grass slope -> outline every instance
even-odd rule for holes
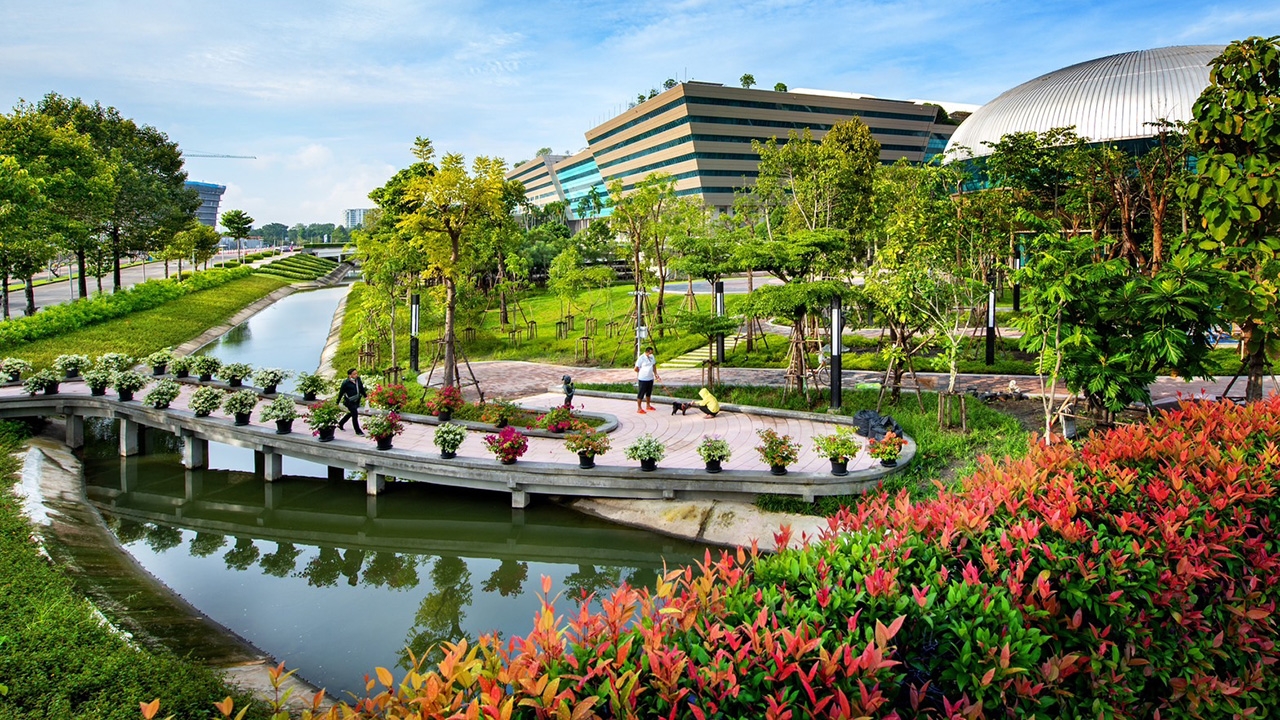
[[[59,354],[74,353],[96,356],[108,352],[120,352],[136,357],[143,357],[161,348],[179,345],[224,322],[241,309],[289,282],[279,278],[260,275],[255,275],[233,281],[222,286],[192,293],[154,308],[53,337],[32,342],[0,347],[0,356],[19,356],[38,367],[49,367]]]
[[[154,652],[136,648],[101,623],[92,606],[76,592],[71,581],[43,556],[31,538],[33,532],[11,491],[20,465],[14,455],[26,430],[15,422],[0,423],[0,680],[8,689],[0,695],[0,718],[70,718],[136,720],[140,703],[164,696],[162,715],[173,713],[176,717],[210,717],[211,703],[233,693],[215,672],[162,651]],[[236,705],[242,706],[247,698],[240,697]]]

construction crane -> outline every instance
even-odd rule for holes
[[[184,152],[182,156],[190,158],[215,158],[238,159],[257,159],[256,156],[248,156],[224,154]]]

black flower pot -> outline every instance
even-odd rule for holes
[[[770,465],[770,471],[771,475],[778,476],[786,475],[788,471],[786,465]]]
[[[166,370],[167,364],[159,364],[153,366],[153,376],[161,376],[165,374]]]
[[[189,371],[185,370],[179,370],[174,373],[176,378],[185,378],[189,377]]]
[[[494,428],[500,429],[504,428],[508,425],[508,421],[504,418],[497,420],[494,424]]]
[[[895,467],[897,464],[897,458],[893,459],[882,459],[880,464],[884,467]]]
[[[304,401],[308,402],[312,402],[316,400],[316,392],[304,392],[303,397]]]
[[[44,395],[57,395],[59,391],[59,383],[54,383],[45,386],[44,391]]]
[[[21,382],[21,373],[13,373],[8,375],[8,382]]]
[[[449,422],[452,418],[452,410],[448,409],[443,409],[438,412],[438,418],[440,422]]]
[[[106,387],[99,388],[95,387],[91,387],[91,396],[99,396],[97,397],[105,396],[106,392]]]
[[[501,464],[506,465],[513,465],[517,462],[517,458],[512,458],[508,459],[504,458],[505,459],[501,459]]]
[[[65,371],[65,379],[73,379],[79,376],[79,372],[78,369],[69,369]]]
[[[456,451],[445,451],[441,450],[441,459],[452,459],[456,458]]]
[[[196,417],[201,418],[205,418],[210,416],[211,411],[195,411],[194,413]]]
[[[202,382],[212,382],[212,373],[207,374],[203,373],[198,376],[201,383]]]
[[[378,450],[388,450],[392,449],[393,436],[391,435],[375,438],[376,444]]]
[[[595,467],[594,456],[595,455],[583,452],[578,453],[580,469],[591,469]]]
[[[262,389],[262,393],[268,395],[272,395],[277,394],[277,384],[271,384],[266,386]]]
[[[250,424],[251,413],[235,413],[234,416],[235,420],[234,424],[238,426],[245,426]]]
[[[641,470],[647,472],[655,471],[657,468],[657,462],[658,461],[654,460],[640,459]]]
[[[243,378],[230,378],[228,381],[228,387],[242,387]]]
[[[322,428],[317,431],[320,442],[329,442],[334,440],[335,430],[337,428],[330,427],[328,428]]]
[[[722,471],[721,460],[707,460],[705,463],[705,470],[707,473],[716,474]]]
[[[156,409],[160,410],[164,410],[169,409],[171,403],[166,402],[162,403],[159,403],[153,406]]]
[[[831,465],[831,473],[835,476],[845,476],[849,473],[847,467],[848,463],[848,459],[841,460],[834,458],[830,459]]]
[[[118,393],[119,400],[123,402],[129,402],[134,399],[134,395],[133,391],[123,390],[119,390]]]
[[[293,419],[288,420],[276,420],[277,429],[276,434],[290,434],[292,431],[292,427]]]

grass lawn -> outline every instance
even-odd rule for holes
[[[215,288],[195,292],[151,309],[100,323],[61,335],[31,342],[0,347],[0,356],[15,356],[23,358],[38,368],[50,366],[58,355],[71,353],[95,356],[110,352],[125,353],[136,358],[143,357],[161,348],[180,345],[228,319],[241,309],[277,289],[288,284],[288,280],[262,275],[252,275]]]
[[[514,345],[499,325],[499,311],[495,300],[490,308],[474,314],[471,325],[460,319],[458,325],[459,343],[470,360],[521,360],[583,366],[625,367],[633,362],[634,329],[629,324],[633,302],[630,285],[616,285],[610,288],[583,293],[576,309],[575,330],[565,339],[556,339],[556,322],[561,318],[559,298],[545,291],[531,293],[520,302],[519,311],[512,309],[512,318],[521,329],[520,342]],[[359,304],[369,289],[365,284],[356,284],[351,291],[342,330],[341,343],[332,365],[336,368],[357,366],[358,348],[354,337],[366,319]],[[705,345],[706,339],[701,336],[674,332],[669,329],[662,338],[655,332],[651,340],[660,361],[678,356]],[[429,314],[424,298],[421,342],[423,367],[430,366],[432,343],[440,334],[442,320]],[[583,335],[585,318],[588,312],[580,307],[588,307],[598,323],[591,359],[584,362],[574,357],[578,338]],[[396,317],[397,359],[403,361],[408,359],[409,312],[407,306],[400,305]],[[667,309],[679,307],[683,300],[683,285],[668,285]],[[377,366],[390,366],[390,342],[383,341]],[[727,295],[726,304],[730,313],[745,295]],[[525,328],[530,320],[537,323],[537,337],[529,341]],[[710,311],[710,299],[704,295],[698,298],[703,312]],[[614,337],[606,336],[610,319],[619,323]],[[475,340],[465,340],[464,329],[469,326],[476,328]]]
[[[895,418],[907,434],[918,442],[919,451],[907,470],[889,477],[883,491],[894,492],[906,487],[914,496],[923,497],[936,493],[935,481],[949,483],[972,472],[980,455],[989,455],[996,458],[1024,455],[1028,446],[1029,434],[1017,419],[994,410],[971,398],[967,404],[969,433],[939,429],[937,421],[937,395],[923,392],[924,412],[920,411],[914,393],[904,392],[900,405],[883,407],[882,412]],[[828,403],[825,393],[814,393],[809,397],[794,393],[784,396],[781,388],[725,385],[713,391],[720,402],[795,410],[825,412]],[[811,505],[791,496],[761,496],[756,503],[765,509],[824,515],[832,514],[841,507],[857,503],[862,496],[841,496],[821,498]],[[840,415],[852,415],[860,410],[876,408],[876,391],[845,391]],[[698,386],[661,386],[655,388],[655,394],[686,398],[697,398]],[[584,384],[578,388],[634,393],[633,384]]]
[[[237,707],[243,707],[247,699],[224,684],[215,672],[167,652],[140,649],[102,624],[92,605],[76,592],[71,580],[43,556],[31,538],[33,532],[11,490],[20,466],[15,456],[26,429],[15,422],[0,423],[0,686],[0,718],[79,718],[133,720],[139,717],[139,703],[163,696],[162,716],[211,717],[211,704],[229,695],[237,696]],[[260,709],[250,716],[263,717],[267,714]]]
[[[959,373],[1035,374],[1034,360],[1018,349],[1018,340],[1010,338],[997,339],[996,365],[988,366],[984,363],[985,340],[980,338],[970,342],[959,363]],[[726,355],[726,367],[782,367],[789,348],[787,337],[769,335],[767,348],[758,340],[754,351],[747,353],[743,343]],[[842,342],[849,350],[842,355],[842,366],[844,370],[885,371],[886,363],[880,352],[880,344],[878,340],[855,335],[846,335]],[[932,349],[927,349],[915,358],[915,369],[919,372],[947,372],[946,361]],[[816,363],[817,355],[810,355],[810,361]]]

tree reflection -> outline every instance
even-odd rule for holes
[[[342,565],[341,570],[342,575],[346,577],[348,585],[353,587],[357,586],[366,551],[348,548],[346,552]]]
[[[598,569],[593,565],[580,565],[577,571],[565,577],[565,584],[568,591],[567,595],[572,599],[578,599],[593,594],[598,594],[602,591],[611,590],[618,586],[621,573],[619,568],[613,568],[605,567]]]
[[[523,590],[523,584],[528,575],[528,563],[509,559],[503,559],[498,567],[483,584],[482,588],[484,592],[492,592],[497,591],[502,597],[512,597],[519,596]]]
[[[433,565],[430,575],[433,585],[433,591],[424,597],[415,616],[415,623],[409,632],[405,645],[418,658],[426,658],[427,662],[434,663],[444,658],[439,644],[446,642],[456,642],[468,636],[460,626],[465,616],[465,609],[470,606],[473,592],[470,569],[462,559],[455,557],[439,557]],[[401,651],[400,666],[406,669],[411,667],[408,652]]]
[[[420,582],[417,570],[418,556],[383,551],[374,553],[364,571],[363,582],[374,587],[388,587],[399,590],[416,587]]]
[[[287,576],[294,570],[297,558],[301,552],[292,542],[277,542],[277,548],[275,552],[264,555],[260,564],[265,575],[283,578]]]
[[[226,537],[222,534],[202,532],[197,532],[190,542],[189,547],[190,554],[195,557],[208,557],[214,553],[226,544]]]
[[[318,555],[310,560],[302,572],[302,576],[306,578],[310,586],[317,587],[326,587],[336,585],[337,579],[341,573],[343,559],[341,554],[337,548],[326,546],[321,546]]]
[[[148,530],[146,536],[146,544],[153,550],[157,552],[164,552],[177,546],[182,543],[182,532],[178,528],[166,525],[152,525]]]
[[[123,518],[118,520],[118,524],[114,529],[116,536],[121,543],[126,545],[146,537],[148,533],[148,528],[145,524],[132,520]]]
[[[255,563],[260,555],[260,551],[253,542],[252,538],[245,537],[236,539],[234,547],[223,556],[224,562],[229,569],[241,571],[245,571]]]

